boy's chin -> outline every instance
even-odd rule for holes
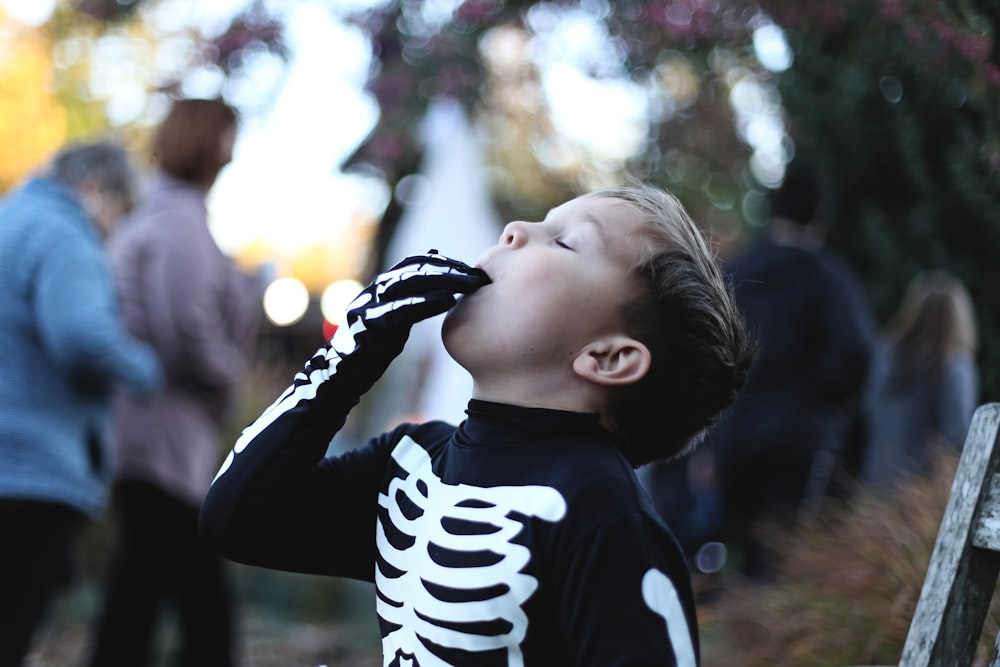
[[[454,306],[446,312],[443,324],[443,328],[454,327],[457,322],[464,320],[466,316],[467,306],[466,299],[469,298],[464,296],[459,298]]]
[[[441,339],[446,351],[455,361],[464,367],[463,360],[463,351],[468,348],[467,333],[464,326],[465,318],[461,311],[461,303],[447,313],[441,327]]]
[[[463,360],[464,356],[461,351],[461,346],[456,345],[454,337],[450,336],[446,326],[442,328],[441,339],[446,352],[458,365],[464,367]]]
[[[458,321],[461,315],[455,315],[458,306],[446,313],[441,328],[441,339],[447,351],[451,354],[451,347],[450,342],[454,340],[458,326]]]

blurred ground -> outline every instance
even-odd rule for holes
[[[239,606],[238,667],[376,667],[382,664],[374,607],[374,598],[370,598],[367,610],[353,607],[367,589],[359,586],[355,591],[339,592],[341,609],[326,619],[303,618],[282,604],[243,603]],[[88,584],[79,584],[58,602],[46,625],[41,629],[24,667],[84,667],[91,639],[91,622],[98,605],[95,588]],[[175,664],[176,630],[173,618],[168,615],[163,622],[157,644],[156,658],[150,667],[168,667]],[[344,599],[349,599],[349,606],[345,606]]]
[[[244,641],[241,667],[316,667],[320,665],[331,667],[376,667],[382,664],[379,647],[359,646],[350,629],[334,624],[324,625],[303,623],[278,625],[268,620],[251,618]],[[82,667],[88,653],[89,629],[85,623],[75,622],[47,630],[39,640],[39,645],[26,662],[24,667]],[[155,664],[164,666],[171,663],[167,653]]]

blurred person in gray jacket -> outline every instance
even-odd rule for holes
[[[209,231],[206,196],[222,168],[231,160],[238,122],[234,110],[221,100],[186,99],[175,101],[153,138],[153,156],[156,170],[140,205],[111,240],[110,249],[129,330],[155,348],[164,365],[166,380],[163,390],[142,401],[123,396],[116,402],[113,435],[118,460],[114,495],[119,527],[116,552],[110,566],[103,611],[97,625],[92,665],[149,665],[159,615],[166,603],[176,607],[179,625],[181,664],[225,667],[233,663],[232,599],[222,561],[201,544],[197,532],[198,509],[221,461],[221,428],[230,414],[239,380],[243,379],[259,325],[261,306],[256,280],[243,272],[218,248]]]
[[[0,203],[0,536],[0,667],[20,665],[51,602],[73,574],[79,532],[86,520],[98,517],[106,505],[111,476],[107,434],[113,386],[118,385],[134,391],[151,391],[162,378],[153,350],[129,336],[123,324],[103,239],[134,204],[136,180],[125,150],[108,142],[70,145],[58,153],[43,174],[29,180]]]

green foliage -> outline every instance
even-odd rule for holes
[[[779,83],[798,153],[824,166],[834,179],[839,209],[831,241],[861,273],[877,315],[884,319],[895,307],[907,283],[917,271],[933,268],[951,270],[968,284],[979,314],[982,348],[983,395],[994,396],[1000,389],[1000,331],[995,314],[1000,304],[994,288],[998,272],[992,257],[1000,235],[1000,86],[996,38],[1000,20],[1000,4],[993,0],[933,3],[882,2],[872,3],[844,0],[833,4],[840,10],[836,21],[825,21],[797,10],[793,18],[787,3],[775,2],[771,8],[779,21],[786,16],[796,64],[781,76]]]

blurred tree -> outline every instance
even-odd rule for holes
[[[0,54],[0,193],[14,187],[26,173],[42,164],[65,140],[67,130],[66,113],[51,90],[51,60],[49,42],[42,36],[7,20],[0,13],[0,40],[6,46]]]
[[[876,311],[885,316],[915,272],[929,267],[948,268],[970,283],[980,314],[984,396],[998,396],[1000,384],[1000,324],[1000,303],[991,290],[998,276],[991,254],[1000,233],[1000,72],[996,34],[1000,19],[998,0],[877,0],[820,0],[809,4],[793,0],[645,0],[457,1],[442,16],[439,3],[407,0],[380,4],[356,18],[371,33],[377,59],[370,86],[383,111],[377,127],[352,160],[377,165],[392,185],[420,166],[416,127],[429,99],[446,94],[462,100],[470,111],[485,119],[497,146],[497,203],[507,216],[529,218],[570,191],[594,186],[594,175],[579,167],[555,169],[543,158],[556,130],[544,120],[546,102],[538,87],[539,74],[523,67],[515,85],[490,69],[485,50],[499,29],[516,35],[523,61],[528,62],[545,23],[574,10],[586,11],[601,23],[625,76],[649,92],[650,108],[648,139],[628,160],[627,170],[671,189],[725,243],[738,243],[765,214],[761,195],[781,177],[772,162],[799,156],[827,169],[835,183],[839,206],[832,241],[861,272]],[[764,68],[754,49],[760,31],[778,25],[791,48],[791,67]],[[768,112],[782,120],[787,135],[780,150],[763,155],[755,143]],[[595,79],[620,76],[615,62],[587,71]],[[380,242],[390,237],[399,208],[389,207]],[[581,152],[577,162],[595,158]]]
[[[711,226],[720,239],[738,233],[745,218],[743,199],[763,189],[747,170],[753,148],[741,137],[728,96],[739,83],[750,81],[766,98],[773,76],[752,57],[750,38],[754,13],[741,8],[723,10],[708,2],[630,0],[603,2],[469,0],[455,3],[453,12],[435,16],[433,3],[417,1],[384,3],[354,18],[371,33],[377,62],[369,87],[381,106],[377,127],[349,162],[375,165],[392,186],[419,167],[421,156],[417,128],[430,98],[453,96],[486,125],[494,159],[494,190],[498,207],[504,217],[533,219],[570,194],[620,180],[625,170],[663,185],[678,194],[701,221]],[[646,97],[650,119],[642,129],[645,139],[616,160],[607,160],[585,142],[567,143],[550,117],[541,71],[532,56],[545,48],[563,48],[544,44],[555,24],[587,15],[600,25],[595,41],[568,37],[568,48],[596,54],[575,64],[584,75],[598,82],[627,80]],[[384,218],[377,245],[384,250],[401,210],[393,201]]]
[[[571,193],[619,179],[626,171],[672,189],[723,245],[742,243],[766,213],[763,194],[780,180],[784,163],[797,154],[827,169],[835,182],[839,206],[832,242],[860,270],[877,313],[886,315],[915,271],[932,267],[949,269],[969,283],[980,314],[984,397],[1000,391],[1000,303],[990,290],[997,277],[990,254],[1000,232],[1000,60],[996,38],[1000,17],[1000,0],[819,0],[805,4],[796,0],[452,0],[376,0],[351,18],[370,33],[376,58],[369,86],[382,111],[377,126],[348,163],[374,165],[392,188],[421,165],[418,125],[430,99],[446,95],[460,100],[485,129],[492,144],[495,200],[504,217],[533,218]],[[648,112],[642,140],[611,159],[589,143],[561,136],[545,87],[554,50],[584,51],[594,51],[573,64],[593,82],[626,81],[644,94]],[[86,93],[91,81],[74,68],[93,45],[152,24],[164,0],[63,0],[48,29],[56,46],[56,90],[66,110],[70,137],[109,123],[107,102]],[[145,81],[150,91],[176,92],[193,73],[216,78],[223,93],[258,57],[285,57],[281,24],[263,0],[248,1],[241,13],[209,35],[185,26],[172,36],[156,35],[155,43],[181,57],[156,81]],[[778,66],[759,56],[763,33],[784,35],[792,58]],[[551,40],[556,27],[585,15],[600,28],[587,39]],[[378,263],[399,218],[401,205],[392,197],[377,234],[373,262]],[[124,125],[142,131],[150,119],[140,114]],[[153,94],[144,111],[154,115],[158,107]]]
[[[281,22],[271,15],[262,0],[247,0],[244,8],[213,28],[191,23],[171,0],[57,0],[53,13],[43,25],[33,29],[0,16],[5,48],[0,57],[0,176],[0,193],[9,188],[65,141],[110,135],[137,150],[167,105],[164,98],[182,94],[223,95],[242,110],[269,97],[263,94],[254,99],[229,99],[239,94],[239,84],[263,57],[284,60],[287,55]]]

